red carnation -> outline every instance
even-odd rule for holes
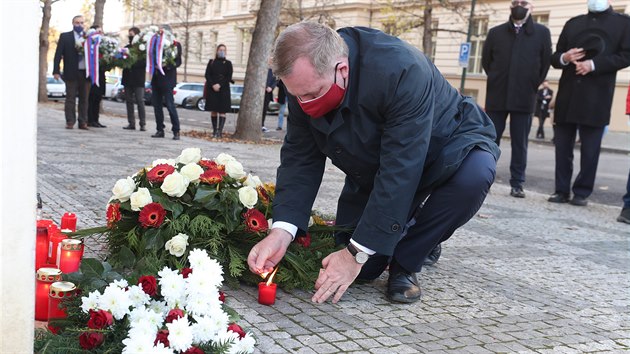
[[[311,242],[311,237],[309,233],[306,233],[304,236],[296,237],[295,242],[301,245],[306,248],[310,246]]]
[[[113,324],[113,318],[112,314],[108,311],[102,310],[95,311],[91,309],[89,313],[90,317],[87,324],[88,328],[93,329],[102,329]]]
[[[139,214],[139,221],[144,228],[153,227],[158,228],[162,223],[166,215],[165,209],[158,203],[153,202],[146,205],[142,209]]]
[[[182,268],[180,272],[182,274],[183,278],[188,278],[188,277],[192,272],[193,271],[192,268]]]
[[[170,310],[165,320],[166,323],[171,323],[179,318],[180,318],[184,317],[184,313],[181,309],[177,308]]]
[[[204,354],[205,352],[201,349],[197,347],[192,346],[184,352],[182,353],[185,354]]]
[[[157,282],[155,277],[153,276],[141,276],[138,281],[138,285],[140,285],[144,292],[150,296],[152,296],[156,295],[157,291]]]
[[[226,168],[222,165],[219,165],[215,162],[211,160],[200,160],[199,163],[200,166],[205,169],[216,169],[223,170]]]
[[[261,212],[256,209],[250,209],[243,214],[247,226],[247,230],[251,232],[263,232],[268,230],[268,223],[265,217]]]
[[[109,204],[107,210],[106,214],[107,220],[107,226],[108,228],[112,228],[116,222],[120,221],[122,216],[120,210],[120,203],[111,203],[113,204]]]
[[[83,332],[79,337],[79,343],[82,348],[87,350],[91,350],[101,345],[104,341],[104,337],[103,333],[95,332]]]
[[[244,338],[246,334],[244,330],[238,325],[235,323],[233,323],[228,326],[228,331],[232,331],[238,334],[240,339]]]
[[[212,184],[216,184],[221,182],[226,174],[223,170],[217,169],[208,169],[202,174],[201,174],[199,178],[202,183]]]
[[[154,342],[154,345],[157,345],[158,342],[162,343],[165,347],[169,347],[170,343],[168,339],[169,331],[166,329],[161,329],[163,330],[159,330],[156,336],[156,338]]]
[[[219,301],[222,303],[226,302],[225,301],[225,297],[226,299],[225,293],[221,291],[219,291]]]
[[[150,170],[147,174],[147,178],[150,182],[155,183],[160,183],[164,181],[165,177],[171,174],[175,171],[175,167],[168,164],[158,164]]]

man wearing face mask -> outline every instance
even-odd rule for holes
[[[554,113],[555,157],[555,192],[548,200],[555,203],[570,203],[577,206],[586,206],[588,198],[593,190],[604,128],[609,124],[617,71],[630,66],[630,17],[614,12],[608,0],[587,0],[588,13],[570,19],[565,25],[558,40],[556,51],[552,57],[552,66],[562,70]],[[573,151],[578,130],[581,142],[580,153],[580,170],[571,188],[573,166]],[[573,198],[569,198],[572,189]]]
[[[324,25],[311,22],[302,22],[290,26],[279,35],[273,53],[272,70],[285,84],[290,113],[287,132],[281,152],[281,163],[277,173],[276,193],[273,205],[274,222],[267,237],[252,248],[248,258],[250,270],[256,273],[270,270],[281,260],[293,238],[306,230],[312,206],[321,182],[327,157],[346,174],[345,185],[338,200],[336,224],[347,231],[336,235],[337,242],[348,247],[329,255],[324,259],[312,301],[322,303],[332,296],[336,303],[355,279],[370,280],[377,278],[389,264],[388,298],[392,301],[408,303],[419,300],[421,293],[416,276],[428,254],[474,215],[480,207],[494,179],[496,163],[499,154],[491,121],[471,98],[460,95],[444,78],[424,54],[405,42],[374,29],[358,27],[341,29],[337,32]]]
[[[78,109],[78,113],[79,129],[87,130],[88,108],[88,96],[90,88],[90,83],[86,76],[83,44],[84,26],[84,18],[81,16],[76,16],[72,18],[73,30],[68,32],[61,33],[55,53],[53,73],[55,79],[59,79],[61,75],[66,84],[66,96],[64,108],[66,123],[66,129],[72,129],[77,120],[76,107],[76,103],[77,93],[79,98]],[[61,72],[60,64],[63,58],[63,76]]]
[[[487,75],[486,100],[485,110],[495,125],[497,136],[496,144],[499,144],[506,125],[507,116],[510,116],[510,130],[511,150],[510,173],[511,197],[525,198],[524,186],[527,158],[528,136],[530,131],[532,116],[535,109],[537,91],[547,74],[550,65],[551,39],[549,29],[533,21],[530,15],[533,8],[533,1],[511,1],[511,15],[507,22],[490,29],[483,47],[482,58],[482,65]]]
[[[124,69],[122,75],[122,84],[124,87],[128,121],[128,125],[122,129],[131,130],[135,130],[136,128],[134,112],[134,102],[137,104],[140,127],[140,131],[145,131],[146,120],[145,115],[144,95],[145,83],[145,70],[146,64],[145,60],[138,60],[130,67],[132,68]],[[129,28],[128,35],[129,43],[125,48],[131,48],[133,40],[140,32],[139,28],[135,27]]]

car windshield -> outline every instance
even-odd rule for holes
[[[232,85],[231,87],[230,85],[231,93],[234,94],[239,94],[243,92],[243,86],[239,85]]]
[[[47,79],[47,83],[52,84],[63,84],[64,82],[60,79],[56,79],[53,77],[48,77]]]

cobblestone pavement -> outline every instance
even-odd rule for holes
[[[424,292],[421,302],[410,305],[391,304],[384,297],[386,281],[382,278],[368,285],[352,286],[339,304],[312,304],[308,293],[301,291],[291,293],[279,292],[276,304],[271,307],[256,304],[257,289],[245,285],[237,290],[227,289],[229,304],[241,314],[243,325],[257,335],[259,353],[324,353],[347,352],[382,353],[553,353],[630,352],[630,226],[614,221],[620,209],[592,203],[585,208],[547,203],[544,195],[530,192],[525,200],[508,197],[508,186],[496,184],[493,188],[480,212],[444,245],[442,258],[435,267],[425,267],[419,277]],[[266,180],[274,180],[279,158],[279,145],[260,145],[210,142],[184,137],[179,141],[149,138],[150,132],[122,131],[125,119],[104,116],[100,120],[109,128],[86,131],[64,129],[63,112],[52,105],[40,105],[39,114],[38,149],[38,188],[44,200],[44,216],[59,220],[65,210],[78,213],[79,227],[102,225],[105,215],[105,205],[116,180],[135,173],[138,168],[158,158],[176,157],[184,147],[201,147],[203,156],[212,157],[221,152],[231,153],[251,172]],[[315,208],[333,213],[337,194],[343,182],[343,174],[329,165]],[[101,252],[96,246],[91,252]]]

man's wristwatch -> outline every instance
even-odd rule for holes
[[[347,247],[347,249],[354,258],[357,263],[360,264],[365,264],[368,260],[370,256],[366,253],[362,251],[357,248],[351,243],[349,243]]]

